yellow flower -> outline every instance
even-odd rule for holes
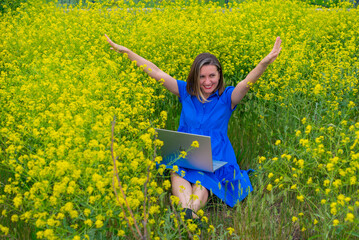
[[[275,143],[276,147],[277,146],[281,144],[281,140],[277,140]]]
[[[69,212],[71,218],[73,218],[73,219],[78,217],[79,214],[78,213],[76,210],[73,210]]]
[[[337,204],[335,203],[333,203],[329,206],[331,206],[331,210],[330,211],[332,215],[336,215],[338,211],[336,207]]]
[[[313,93],[314,92],[315,95],[319,95],[323,89],[322,85],[318,84],[314,87]]]
[[[331,181],[327,179],[325,180],[324,181],[323,185],[326,186],[328,186],[330,182]]]
[[[261,163],[266,160],[266,157],[263,156],[259,157],[259,161],[258,159],[259,163]]]
[[[299,159],[297,163],[300,168],[303,168],[304,164],[304,160],[303,159]]]
[[[179,198],[177,196],[171,195],[170,198],[171,202],[175,205],[178,205],[179,203]]]
[[[193,141],[191,145],[192,147],[197,148],[199,147],[199,145],[198,141]]]
[[[91,213],[91,210],[87,208],[84,210],[84,215],[87,216]]]
[[[196,214],[200,217],[202,217],[204,215],[204,211],[201,209],[199,210],[198,210]]]
[[[345,220],[346,221],[353,222],[354,218],[354,214],[350,213],[347,213]]]
[[[336,179],[333,183],[333,186],[337,188],[342,185],[342,183],[340,179]]]
[[[334,219],[333,222],[333,226],[337,226],[339,224],[339,220],[338,219]]]
[[[302,195],[298,196],[297,195],[297,199],[301,202],[305,201],[304,200],[304,196]]]
[[[328,163],[326,167],[329,172],[333,170],[334,168],[334,164],[332,163]]]
[[[271,191],[273,186],[270,184],[268,184],[266,188],[268,191]]]
[[[207,230],[208,234],[210,232],[214,232],[215,229],[213,225],[209,225],[208,229]]]
[[[121,237],[125,235],[125,231],[123,230],[118,230],[117,236]]]
[[[230,236],[231,235],[232,235],[235,229],[231,227],[228,227],[227,230]]]
[[[292,222],[295,222],[299,219],[297,217],[293,216],[292,218]]]
[[[50,239],[54,238],[54,234],[55,236],[54,231],[53,229],[46,229],[44,232],[44,237]]]
[[[301,131],[299,130],[297,130],[295,135],[297,136],[295,137],[299,137],[301,135]]]
[[[180,156],[178,157],[182,158],[186,158],[187,154],[187,152],[185,151],[181,151],[180,154]]]
[[[155,214],[160,212],[159,205],[152,205],[149,210],[149,214]]]
[[[9,228],[7,227],[5,227],[0,224],[0,227],[1,233],[2,231],[5,236],[8,235],[9,231]]]
[[[19,216],[15,214],[11,216],[11,221],[13,222],[17,222],[19,220]]]
[[[164,170],[165,172],[166,166],[167,165],[161,164],[158,169],[158,171],[159,175],[163,175]]]
[[[357,105],[352,101],[349,101],[348,106],[348,108],[353,108]]]
[[[101,220],[96,220],[95,224],[96,226],[96,228],[100,228],[104,226],[103,221]]]
[[[312,126],[310,125],[309,124],[306,128],[305,133],[308,134],[311,132]]]
[[[312,177],[310,177],[307,181],[307,183],[308,185],[312,183]]]
[[[166,191],[167,190],[170,188],[171,188],[171,182],[169,180],[165,180],[163,183],[163,185]]]
[[[155,161],[158,165],[162,160],[162,156],[156,156],[155,159]]]
[[[357,183],[357,179],[356,176],[352,176],[351,178],[350,176],[350,185],[355,185]]]
[[[93,225],[93,221],[90,219],[88,219],[84,221],[84,224],[90,227]]]
[[[19,208],[21,204],[22,206],[22,199],[23,201],[22,196],[18,195],[13,199],[14,205],[16,208]]]
[[[193,223],[188,223],[188,226],[187,226],[190,231],[193,232],[197,229],[197,224]]]

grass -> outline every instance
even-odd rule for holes
[[[2,239],[8,239],[19,240],[17,239],[25,240],[36,239],[36,232],[34,226],[31,224],[26,223],[21,221],[19,222],[13,222],[11,221],[11,217],[9,215],[5,215],[5,216],[1,214],[0,216],[0,224],[4,226],[6,226],[13,231],[12,236],[12,237],[5,238],[5,237]],[[4,190],[4,186],[8,183],[8,179],[10,178],[14,179],[14,174],[8,169],[0,169],[0,185],[1,183],[0,191],[0,195],[5,194],[7,194],[2,191]],[[4,204],[0,204],[0,213],[1,213],[5,210],[8,211],[6,206]]]

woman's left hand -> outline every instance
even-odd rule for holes
[[[282,48],[281,47],[281,42],[282,42],[280,38],[281,37],[277,37],[273,48],[271,52],[263,59],[263,63],[264,62],[269,65],[269,64],[273,63],[278,56]]]

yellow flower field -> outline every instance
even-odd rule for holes
[[[20,233],[27,230],[30,239],[134,239],[142,235],[152,239],[240,239],[290,239],[299,236],[305,239],[310,237],[348,239],[359,237],[359,120],[359,54],[359,14],[357,9],[345,9],[346,5],[318,10],[315,6],[296,1],[248,1],[223,7],[218,4],[193,1],[163,1],[154,8],[148,7],[150,1],[137,4],[130,2],[120,5],[119,1],[109,1],[105,4],[88,4],[75,7],[30,0],[15,11],[0,15],[0,174],[0,238],[26,239]],[[161,167],[156,171],[155,164],[161,159],[155,154],[162,142],[154,140],[154,127],[177,129],[180,107],[178,101],[167,93],[161,84],[150,78],[125,57],[110,50],[104,34],[146,58],[177,79],[185,80],[193,60],[200,52],[210,52],[217,56],[223,65],[227,85],[235,85],[269,52],[276,37],[280,36],[283,42],[280,55],[242,101],[231,120],[228,132],[242,169],[256,169],[251,178],[255,189],[244,203],[238,203],[233,210],[214,197],[203,213],[208,220],[208,227],[201,229],[193,222],[184,222],[175,203],[176,199],[170,198],[170,181]],[[114,174],[114,157],[121,185]]]

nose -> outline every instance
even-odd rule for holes
[[[209,83],[210,82],[210,78],[209,77],[205,77],[204,82],[205,83]]]

